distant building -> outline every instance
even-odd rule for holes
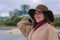
[[[21,9],[23,12],[23,16],[25,13],[26,15],[30,7],[29,5],[21,5]]]
[[[15,8],[13,12],[9,12],[9,15],[10,17],[15,16],[27,16],[29,14],[27,13],[30,7],[29,5],[21,5],[21,10],[16,9]]]
[[[20,10],[16,9],[14,10],[15,16],[21,16],[22,15],[22,11]]]
[[[10,19],[10,17],[0,17],[0,21],[7,21],[5,20]]]
[[[60,14],[54,14],[54,17],[60,17]]]
[[[16,14],[14,12],[10,11],[9,14],[10,17],[14,16]]]

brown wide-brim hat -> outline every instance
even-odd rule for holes
[[[48,9],[48,7],[44,5],[41,4],[37,6],[36,9],[30,9],[28,12],[28,14],[32,17],[30,18],[34,19],[34,15],[35,11],[39,11],[43,12],[43,14],[47,16],[52,23],[54,20],[54,16],[52,11]]]

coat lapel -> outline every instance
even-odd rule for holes
[[[43,35],[44,34],[43,29],[45,32],[47,27],[45,26],[49,23],[45,23],[45,24],[38,28],[34,31],[34,27],[32,30],[29,34],[28,39],[32,40],[32,38],[36,38],[32,36],[37,36],[37,34],[41,36]],[[40,34],[38,33],[40,33],[43,32],[42,35]]]

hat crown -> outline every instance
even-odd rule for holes
[[[48,7],[44,5],[41,4],[37,6],[36,9],[38,9],[42,11],[48,11]]]

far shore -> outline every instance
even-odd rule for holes
[[[19,28],[16,26],[0,26],[0,29],[7,30],[11,30],[12,29]],[[58,29],[60,29],[60,27],[55,27]]]
[[[11,30],[12,29],[19,28],[16,26],[0,26],[0,29],[7,30]]]
[[[20,30],[17,26],[0,26],[0,30],[7,30],[4,32],[11,34],[22,34]]]
[[[6,30],[6,33],[17,34],[22,34],[20,30],[17,26],[0,26],[0,30]],[[56,27],[57,31],[60,32],[60,27]]]

